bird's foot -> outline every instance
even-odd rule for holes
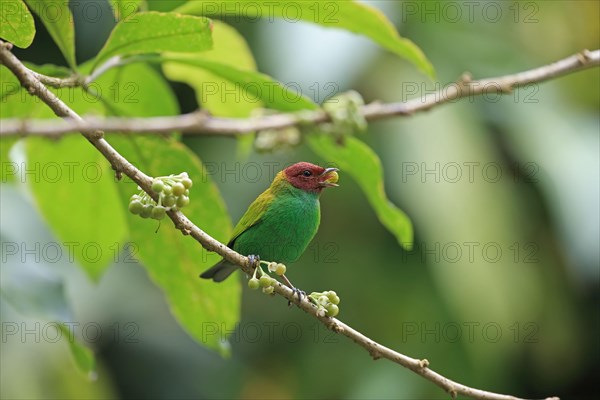
[[[260,256],[251,254],[246,257],[249,259],[251,266],[255,269],[260,266],[261,261],[260,260]]]
[[[307,296],[306,292],[297,288],[288,280],[286,276],[282,274],[281,276],[287,286],[292,290],[294,294],[298,296],[298,301],[301,302],[302,300],[302,296],[306,297]],[[291,306],[292,301],[288,299],[288,306]]]
[[[291,287],[291,291],[292,290],[294,294],[298,296],[298,301],[302,302],[302,298],[307,296],[306,292],[300,289],[293,287]],[[288,306],[291,306],[292,302],[291,300],[288,300]]]

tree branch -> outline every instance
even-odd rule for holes
[[[316,306],[304,297],[300,300],[291,289],[278,282],[274,285],[274,292],[280,295],[320,321],[330,330],[348,337],[369,352],[374,359],[385,358],[411,370],[445,390],[453,397],[461,395],[476,399],[495,400],[520,400],[515,397],[472,388],[449,379],[430,369],[428,361],[411,358],[378,343],[337,319],[319,315]],[[0,60],[19,80],[24,88],[33,95],[38,97],[52,109],[59,117],[81,122],[82,118],[43,85],[37,75],[24,66],[10,51],[11,45],[0,40]],[[151,189],[152,179],[134,166],[111,146],[103,137],[103,132],[86,127],[81,129],[80,133],[94,146],[98,149],[110,163],[118,176],[124,173],[139,185],[143,190],[156,199],[157,195]],[[236,252],[213,238],[194,224],[180,211],[169,211],[168,215],[176,227],[185,235],[190,235],[209,251],[216,252],[227,260],[239,265],[244,272],[251,275],[254,267],[248,258]]]
[[[112,117],[106,118],[86,117],[85,119],[68,117],[63,120],[47,120],[3,119],[0,128],[0,136],[58,136],[83,130],[87,131],[102,130],[108,132],[134,133],[138,134],[165,133],[177,131],[185,134],[210,135],[241,135],[267,129],[279,129],[306,123],[321,123],[329,121],[329,116],[321,110],[296,113],[284,113],[253,118],[241,119],[211,117],[207,113],[199,112],[174,116],[167,116],[144,118],[120,118]],[[361,114],[368,120],[374,120],[426,111],[436,106],[462,98],[476,96],[483,94],[509,93],[516,88],[545,81],[557,77],[600,65],[600,50],[588,51],[588,49],[554,63],[519,73],[492,78],[477,80],[472,80],[469,74],[464,74],[458,82],[450,84],[438,91],[405,102],[387,103],[372,103],[361,107]],[[54,85],[60,84],[61,80],[51,82],[52,77],[44,77],[43,83]]]

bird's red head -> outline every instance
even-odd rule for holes
[[[299,162],[287,168],[283,172],[286,179],[290,183],[295,187],[310,192],[320,193],[325,187],[337,186],[338,179],[337,168],[325,168],[306,162]]]

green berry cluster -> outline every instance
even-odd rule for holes
[[[365,118],[361,113],[360,109],[364,104],[364,100],[358,92],[353,91],[337,94],[323,103],[323,110],[330,116],[331,122],[322,125],[321,129],[332,134],[336,138],[338,142],[343,142],[345,136],[365,132],[368,126]]]
[[[307,297],[318,307],[317,313],[322,316],[335,317],[339,312],[339,307],[340,299],[334,291],[326,291],[324,292],[313,292]]]
[[[269,274],[264,273],[260,267],[257,267],[254,271],[252,278],[248,282],[248,287],[254,290],[260,287],[262,288],[263,293],[268,294],[272,294],[274,291],[274,285],[278,282],[273,278],[268,275]],[[260,271],[258,279],[257,275],[258,271]]]
[[[139,215],[143,218],[152,218],[158,220],[162,220],[165,216],[167,211],[181,209],[189,204],[189,190],[192,186],[192,181],[186,172],[176,175],[172,175],[153,178],[151,189],[159,196],[158,204],[145,192],[139,187],[140,192],[134,195],[130,198],[129,211],[135,215]]]

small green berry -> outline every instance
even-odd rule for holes
[[[253,290],[258,289],[259,285],[259,280],[255,278],[251,278],[248,282],[248,287]]]
[[[143,218],[148,218],[151,216],[154,206],[150,204],[146,204],[145,206],[144,204],[142,211],[141,209],[140,216]]]
[[[171,195],[168,195],[163,199],[162,204],[166,207],[171,207],[175,205],[177,200],[177,198]]]
[[[333,304],[329,304],[326,308],[327,312],[327,316],[332,317],[334,317],[338,315],[339,313],[339,308],[337,305]]]
[[[185,191],[186,190],[183,184],[179,182],[178,182],[173,185],[172,186],[172,193],[176,196],[181,196]]]
[[[151,216],[152,218],[158,220],[160,220],[164,218],[166,214],[166,210],[165,207],[161,206],[156,206],[152,209]]]
[[[272,286],[267,286],[269,287],[265,287],[262,289],[263,293],[268,294],[272,294],[274,291],[274,287]]]
[[[129,207],[128,207],[130,212],[136,215],[141,213],[144,207],[140,200],[134,200],[129,203]]]
[[[164,189],[165,187],[164,182],[158,179],[154,179],[151,186],[152,190],[156,193],[161,193]]]
[[[335,291],[328,291],[326,294],[330,302],[337,305],[337,303],[338,305],[340,300]]]
[[[164,186],[163,193],[165,195],[170,195],[172,194],[172,190],[171,186],[167,184],[167,185]]]
[[[266,275],[262,275],[259,280],[260,286],[264,288],[267,287],[272,286],[273,282],[273,279],[265,274]]]
[[[182,208],[188,205],[189,205],[189,197],[185,196],[179,196],[176,201],[176,203],[177,207]]]
[[[327,296],[323,296],[323,295],[318,297],[318,303],[324,306],[325,306],[331,303],[330,302]]]
[[[286,270],[286,266],[284,264],[280,263],[278,264],[277,265],[275,271],[277,275],[281,276],[285,274]]]
[[[192,180],[187,177],[184,177],[181,182],[186,189],[187,189],[191,188],[193,184]]]

